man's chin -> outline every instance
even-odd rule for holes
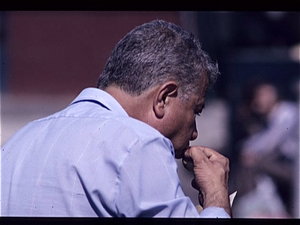
[[[188,146],[186,147],[185,147],[179,150],[175,151],[175,158],[178,159],[182,159],[184,156],[185,151],[190,147]]]
[[[175,153],[175,158],[178,159],[182,159],[184,157],[181,155],[176,155]]]

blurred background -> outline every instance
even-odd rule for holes
[[[46,116],[64,108],[86,87],[94,87],[114,46],[124,35],[136,26],[155,19],[162,19],[179,25],[195,34],[202,44],[203,49],[218,63],[221,75],[217,83],[208,94],[205,110],[197,120],[198,138],[190,144],[208,146],[220,152],[231,160],[231,175],[229,183],[230,192],[238,191],[233,207],[233,216],[243,218],[299,218],[299,105],[300,45],[300,12],[212,12],[190,11],[186,12],[174,11],[141,12],[113,11],[106,12],[100,11],[1,11],[1,79],[1,146],[20,128],[30,121]],[[193,175],[184,169],[178,160],[178,171],[185,192],[197,206],[198,194],[190,185]]]

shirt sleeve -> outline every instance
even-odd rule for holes
[[[225,209],[218,207],[209,207],[207,208],[202,211],[201,210],[200,217],[205,218],[231,218],[225,210]]]
[[[120,167],[120,171],[119,190],[116,196],[116,205],[118,216],[135,217],[179,217],[183,218],[187,217],[194,218],[200,217],[221,218],[230,218],[223,208],[211,207],[204,210],[199,214],[189,197],[185,196],[182,190],[180,181],[177,172],[177,165],[169,141],[163,138],[158,139],[149,141],[139,141],[133,146]]]

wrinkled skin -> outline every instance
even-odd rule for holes
[[[200,205],[204,208],[211,206],[215,206],[224,208],[231,217],[231,210],[228,192],[229,166],[229,160],[225,157],[212,149],[206,147],[198,146],[194,146],[187,149],[184,154],[183,161],[189,161],[193,163],[193,170],[195,178],[192,182],[192,186],[199,191],[199,201]],[[185,167],[188,165],[184,163]]]

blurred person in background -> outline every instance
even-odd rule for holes
[[[299,151],[299,109],[297,104],[293,102],[281,99],[278,90],[274,84],[267,82],[260,82],[251,87],[252,91],[249,97],[248,105],[242,111],[244,124],[248,137],[242,142],[240,152],[240,162],[241,169],[240,178],[244,180],[242,189],[239,193],[244,196],[237,199],[235,206],[235,216],[240,217],[288,217],[292,216],[293,212],[295,185],[297,173],[296,167]]]

